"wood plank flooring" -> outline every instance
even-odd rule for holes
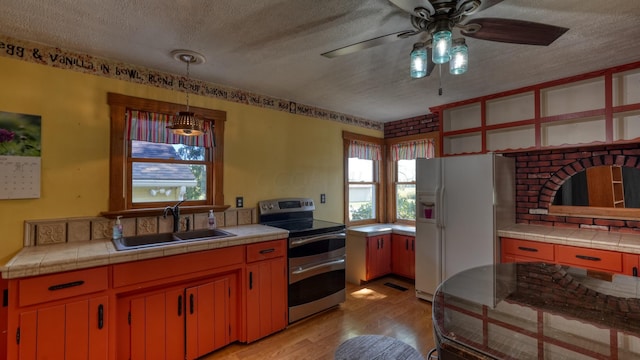
[[[347,300],[338,307],[297,322],[280,332],[248,345],[236,343],[214,352],[202,358],[206,360],[228,359],[257,360],[277,359],[282,360],[320,359],[325,360],[333,359],[335,350],[343,341],[359,335],[372,334],[386,335],[403,341],[414,347],[424,356],[434,347],[433,332],[431,317],[431,303],[416,298],[413,283],[397,277],[384,277],[363,285],[347,284]],[[383,284],[390,283],[407,288],[405,292]]]

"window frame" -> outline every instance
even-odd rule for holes
[[[120,215],[125,217],[134,216],[154,215],[168,204],[160,202],[156,203],[144,203],[132,204],[131,193],[132,178],[129,154],[130,150],[129,141],[125,140],[126,109],[167,114],[174,114],[184,110],[184,105],[149,99],[134,97],[113,93],[107,93],[107,102],[110,108],[110,161],[109,210],[101,214],[110,217]],[[215,148],[207,148],[207,158],[213,163],[208,165],[211,169],[207,173],[207,201],[192,202],[193,206],[187,205],[180,208],[186,213],[200,212],[209,210],[222,211],[230,206],[224,205],[223,186],[224,132],[224,126],[226,119],[226,112],[217,110],[195,107],[190,107],[190,111],[194,112],[197,117],[206,121],[211,121],[215,136]]]
[[[411,135],[393,138],[385,139],[386,150],[385,154],[387,161],[387,167],[389,171],[387,175],[387,194],[388,194],[386,203],[388,211],[388,218],[389,222],[411,225],[415,225],[415,220],[399,219],[397,217],[397,210],[396,206],[397,202],[396,195],[396,186],[399,184],[406,184],[397,182],[397,173],[398,169],[397,165],[397,161],[392,160],[391,151],[393,145],[405,142],[420,140],[432,140],[434,145],[434,157],[440,157],[439,137],[440,131],[433,131],[433,132]],[[416,184],[416,192],[417,190],[417,182]]]
[[[384,139],[343,131],[343,136],[344,190],[344,221],[347,226],[363,225],[384,222],[387,215],[385,211],[384,201],[385,195],[385,184],[386,160],[385,162],[386,153]],[[382,159],[374,164],[374,181],[371,183],[367,182],[362,184],[373,184],[375,188],[375,210],[376,214],[374,218],[370,219],[354,221],[349,221],[349,169],[348,165],[349,143],[353,140],[375,144],[381,146]]]

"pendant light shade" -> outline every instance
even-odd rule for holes
[[[186,94],[186,111],[181,111],[174,117],[171,125],[166,127],[169,129],[176,135],[189,136],[198,136],[205,133],[203,121],[196,118],[195,114],[189,110],[189,93],[187,89]],[[189,89],[190,77],[190,64],[201,64],[205,62],[205,59],[203,55],[187,50],[176,50],[171,53],[176,60],[186,63],[187,67],[187,71],[186,88]]]
[[[451,31],[447,30],[442,30],[433,34],[433,48],[432,59],[434,63],[439,64],[447,63],[450,59],[450,52],[452,41],[452,35]]]
[[[412,78],[421,78],[427,76],[427,69],[428,57],[427,49],[423,43],[415,43],[410,56],[410,74]]]
[[[451,74],[456,75],[464,74],[467,70],[468,64],[468,47],[467,47],[464,39],[456,39],[453,43],[450,53],[451,57],[449,64]]]

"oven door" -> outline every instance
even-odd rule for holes
[[[303,266],[289,268],[288,305],[290,323],[337,305],[345,301],[346,296],[345,285],[345,268],[346,254],[337,258],[333,258]]]
[[[288,259],[290,268],[321,262],[327,259],[340,257],[346,253],[345,247],[346,241],[346,234],[344,230],[317,235],[302,237],[289,237]]]

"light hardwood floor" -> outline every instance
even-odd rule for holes
[[[413,283],[394,277],[385,277],[360,286],[347,283],[347,299],[339,308],[335,308],[295,323],[280,332],[248,345],[235,343],[202,358],[208,360],[228,359],[259,360],[273,359],[284,360],[319,359],[333,359],[335,350],[342,342],[352,337],[367,334],[376,334],[390,336],[408,343],[425,356],[434,345],[430,303],[416,298]],[[405,287],[407,291],[401,291],[385,285],[385,283],[391,283]]]

